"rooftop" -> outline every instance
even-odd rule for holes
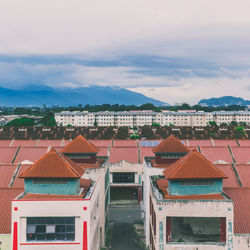
[[[237,188],[224,188],[224,192],[234,201],[234,233],[237,234],[250,234],[250,208],[249,210],[250,204],[250,187],[246,188],[241,187]]]
[[[20,177],[23,178],[79,178],[86,172],[75,163],[62,154],[53,149],[43,156],[37,161],[28,169],[21,174]]]
[[[219,178],[227,178],[227,176],[221,171],[217,168],[208,160],[205,157],[195,150],[193,150],[185,156],[181,158],[164,170],[163,175],[168,179],[205,179],[214,178],[212,179]]]
[[[23,188],[0,188],[0,215],[1,213],[0,220],[0,234],[11,234],[11,215],[12,213],[11,208],[11,204],[12,200],[22,193],[24,191]]]
[[[81,135],[80,135],[75,138],[75,139],[70,142],[63,148],[61,152],[64,153],[92,153],[96,154],[99,151],[97,147],[87,140]]]
[[[174,135],[170,135],[167,139],[164,140],[159,144],[155,147],[153,148],[153,152],[156,153],[186,153],[190,151],[190,149],[178,140]]]

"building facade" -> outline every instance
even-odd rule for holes
[[[63,111],[63,112],[55,114],[55,119],[58,125],[65,126],[69,125],[76,126],[115,126],[119,127],[123,126],[134,127],[134,126],[138,127],[147,125],[151,126],[154,122],[162,126],[169,125],[180,126],[203,127],[208,125],[210,121],[214,121],[219,125],[223,123],[229,124],[233,121],[240,122],[244,122],[248,125],[250,125],[250,111],[238,111],[232,112],[227,111],[211,112],[181,111],[175,112],[165,111],[161,112],[143,111],[109,112],[110,111],[103,112],[99,112],[91,113],[86,111],[82,112],[76,111],[75,112]]]
[[[52,148],[48,153],[43,156],[29,168],[19,176],[24,179],[25,184],[25,188],[24,192],[12,201],[12,249],[66,249],[97,250],[104,246],[104,242],[108,219],[109,191],[109,175],[108,166],[105,159],[98,159],[96,156],[98,149],[81,136],[79,136],[72,141],[60,152],[58,152]]]

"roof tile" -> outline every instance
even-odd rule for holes
[[[190,149],[178,140],[174,135],[170,135],[170,136],[155,147],[153,148],[153,152],[156,153],[186,153],[190,151]]]
[[[64,153],[95,153],[95,154],[99,151],[97,147],[87,140],[81,135],[78,136],[63,148],[61,152]]]
[[[193,150],[185,156],[180,159],[171,165],[163,172],[166,178],[169,179],[197,179],[218,178],[227,178],[227,177],[223,172],[218,169],[208,160],[198,152],[195,150]]]
[[[43,156],[28,169],[21,174],[20,177],[23,178],[79,178],[84,172],[84,170],[71,160],[62,154],[61,154],[53,149]]]

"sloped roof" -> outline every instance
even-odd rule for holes
[[[208,160],[205,157],[195,150],[193,150],[185,156],[180,159],[168,167],[163,173],[167,179],[194,179],[223,178],[227,178],[227,177],[223,172],[218,169]]]
[[[101,167],[105,160],[103,159],[97,159],[96,163],[77,163],[77,166],[80,167],[80,168],[85,170],[86,169],[92,169]]]
[[[95,154],[99,151],[98,148],[87,140],[81,135],[79,135],[60,151],[63,153],[95,153]]]
[[[224,192],[234,201],[234,233],[239,234],[250,234],[250,208],[249,210],[250,204],[250,188],[239,187],[237,188],[224,188]]]
[[[75,163],[62,154],[58,152],[57,152],[52,148],[48,153],[43,156],[37,161],[28,169],[21,174],[20,177],[23,178],[79,178],[84,172],[85,171],[81,168]]]
[[[11,204],[12,200],[22,193],[23,193],[24,189],[22,188],[0,188],[0,230],[0,234],[11,234],[11,213],[12,215],[11,208]]]
[[[174,135],[170,135],[167,139],[163,140],[162,142],[152,149],[154,153],[186,153],[190,151],[190,149],[178,140]]]

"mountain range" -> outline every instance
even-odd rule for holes
[[[46,86],[42,86],[32,85],[26,87],[22,89],[11,89],[0,87],[0,106],[39,106],[45,104],[48,106],[54,105],[67,106],[73,105],[75,106],[80,104],[84,105],[88,104],[91,105],[110,104],[139,105],[147,103],[151,103],[157,106],[164,104],[164,103],[155,99],[147,97],[145,95],[122,88],[115,86],[109,86],[105,87],[101,86],[93,86],[77,88],[64,88],[56,89]]]
[[[226,106],[235,105],[239,105],[243,106],[250,105],[250,100],[244,100],[243,98],[230,96],[225,96],[216,98],[203,99],[198,102],[198,105],[209,106]]]

